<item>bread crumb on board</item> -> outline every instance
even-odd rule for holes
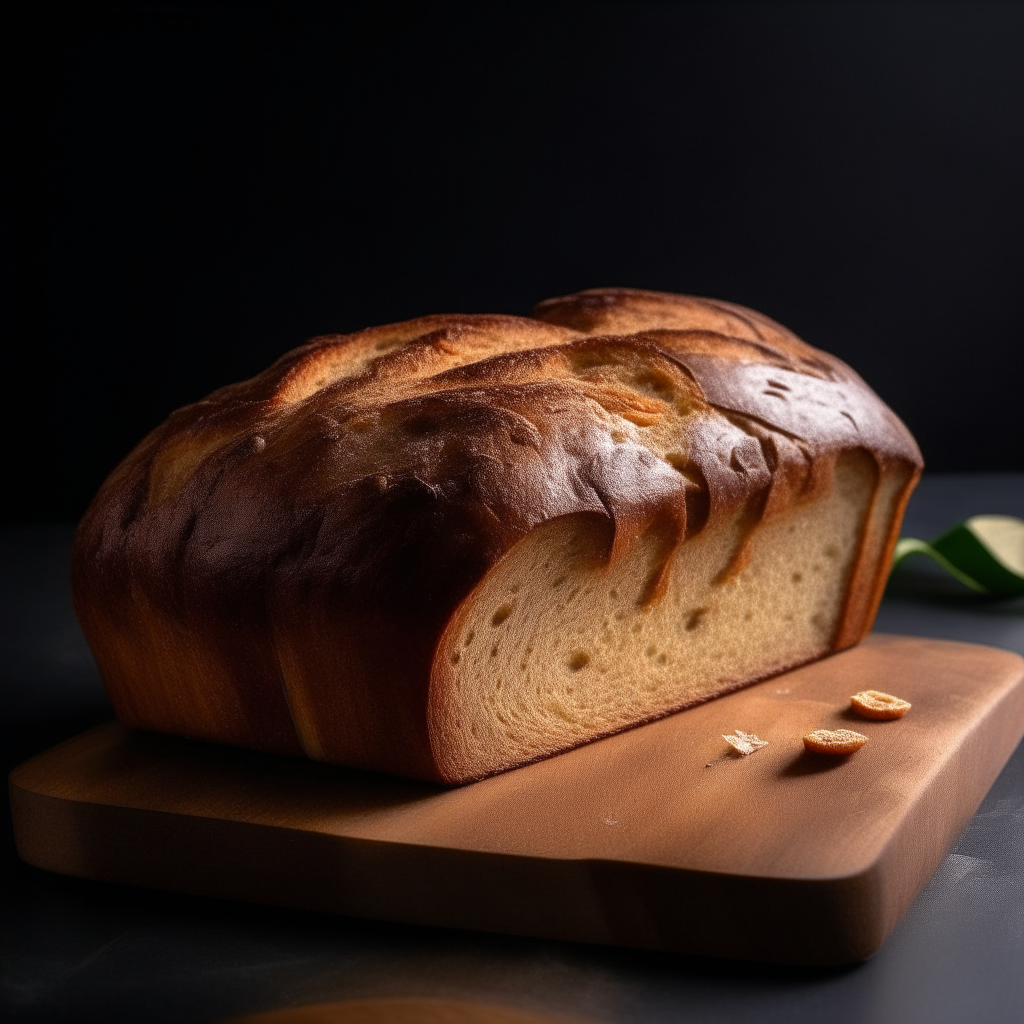
[[[762,740],[752,733],[747,733],[740,730],[736,730],[734,735],[723,735],[722,738],[739,754],[745,756],[768,745],[768,741]]]
[[[851,730],[841,729],[835,730],[819,729],[803,737],[804,746],[809,752],[837,755],[844,755],[852,753],[861,748],[869,740],[866,736]]]
[[[867,690],[858,693],[851,697],[851,708],[862,717],[874,720],[892,720],[902,717],[911,707],[910,703],[892,695],[876,690]]]

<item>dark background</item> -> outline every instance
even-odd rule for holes
[[[604,284],[708,294],[760,308],[854,365],[915,431],[932,471],[1023,469],[1020,378],[1024,155],[1024,12],[1022,4],[762,3],[751,4],[198,6],[68,7],[40,4],[6,19],[9,261],[4,456],[12,489],[2,511],[8,523],[75,520],[112,465],[173,408],[256,371],[309,336],[440,311],[526,312],[543,297]]]

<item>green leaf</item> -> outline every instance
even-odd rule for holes
[[[893,570],[907,557],[914,554],[926,555],[966,586],[980,594],[996,597],[1009,597],[1024,594],[1024,520],[1012,516],[980,515],[967,519],[930,543],[914,538],[901,538],[896,545],[893,562]]]

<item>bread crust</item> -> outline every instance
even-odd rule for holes
[[[607,523],[611,560],[655,523],[677,544],[743,506],[750,509],[751,528],[829,489],[834,462],[844,451],[866,450],[877,465],[877,490],[886,506],[868,523],[833,649],[851,646],[870,629],[905,502],[923,465],[918,448],[903,424],[849,367],[753,310],[711,300],[621,289],[598,289],[540,303],[533,317],[441,315],[312,340],[255,377],[173,413],[116,468],[91,504],[76,535],[71,576],[76,610],[119,717],[128,725],[441,781],[427,715],[436,651],[447,624],[490,569],[532,530],[559,517],[586,514]],[[637,428],[623,441],[616,423]]]

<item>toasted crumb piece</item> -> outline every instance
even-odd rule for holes
[[[740,730],[736,730],[735,735],[723,735],[723,739],[738,753],[745,756],[750,754],[759,749],[768,745],[768,741],[762,740],[752,733],[746,733]]]
[[[877,690],[867,690],[856,694],[851,699],[851,708],[862,717],[875,720],[892,720],[902,717],[911,707],[910,703],[894,696]]]
[[[859,749],[867,742],[868,738],[860,733],[844,729],[833,730],[819,729],[803,737],[803,741],[807,750],[816,753],[839,755],[844,755],[852,753]]]

